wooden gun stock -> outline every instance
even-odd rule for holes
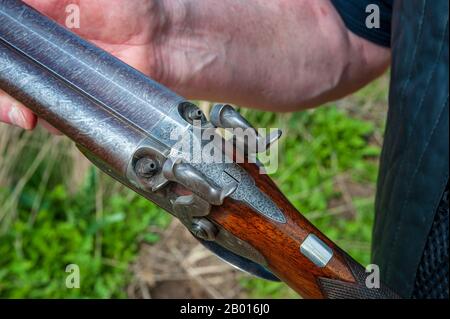
[[[280,223],[272,221],[257,213],[247,206],[228,198],[222,206],[216,208],[209,218],[237,237],[251,245],[263,255],[267,262],[268,268],[279,278],[287,284],[304,298],[345,298],[368,299],[388,299],[399,298],[393,291],[382,285],[378,288],[368,288],[365,283],[367,275],[364,268],[323,234],[302,215],[296,209],[282,193],[268,175],[260,174],[258,165],[247,163],[241,165],[254,179],[258,187],[276,203],[286,217],[286,223]],[[325,265],[316,265],[313,256],[307,254],[307,247],[302,253],[302,245],[308,245],[308,238],[313,243],[325,244],[330,250],[330,258]],[[320,254],[320,251],[310,251],[311,254]],[[314,250],[314,247],[308,248]]]

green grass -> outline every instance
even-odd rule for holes
[[[97,201],[98,187],[101,178],[95,170],[91,169],[86,182],[76,194],[69,195],[63,185],[58,185],[47,192],[42,200],[40,208],[34,219],[30,214],[35,193],[34,187],[26,187],[20,197],[17,208],[18,214],[6,233],[0,235],[0,297],[19,298],[126,298],[125,286],[132,279],[128,264],[136,258],[139,242],[146,241],[152,243],[156,238],[145,231],[148,225],[155,225],[163,228],[169,223],[170,217],[140,197],[126,190],[113,195],[104,201],[102,211],[98,212]],[[80,289],[68,289],[65,285],[67,274],[65,270],[68,264],[78,264],[80,271]],[[8,195],[8,190],[3,189],[4,195]]]
[[[160,238],[148,231],[148,226],[167,227],[170,216],[133,193],[120,187],[95,169],[90,169],[83,183],[74,191],[70,189],[70,155],[66,154],[67,148],[60,143],[49,145],[47,134],[31,134],[16,133],[1,149],[2,142],[0,138],[0,174],[0,203],[0,298],[94,298],[127,297],[125,288],[131,277],[130,264],[135,260],[141,242],[156,243]],[[284,132],[280,145],[279,170],[272,176],[294,205],[320,229],[361,263],[366,264],[370,261],[371,230],[373,222],[373,190],[362,196],[353,194],[349,203],[340,181],[349,182],[374,190],[377,173],[377,160],[381,147],[372,141],[375,136],[382,136],[386,98],[386,79],[383,78],[362,90],[349,99],[311,111],[280,115],[249,110],[241,111],[256,127],[280,127]],[[280,298],[298,297],[283,284],[243,277],[241,283],[251,297]],[[67,289],[65,285],[67,264],[78,264],[80,268],[81,289]]]

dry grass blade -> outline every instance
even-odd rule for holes
[[[141,287],[143,282],[147,285],[150,295],[154,298],[235,298],[241,296],[241,289],[236,289],[237,279],[242,274],[216,257],[196,241],[193,237],[179,221],[174,219],[168,228],[163,234],[161,239],[155,246],[142,246],[140,257],[133,267],[136,279],[134,284],[134,297],[144,297]]]

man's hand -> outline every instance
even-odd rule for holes
[[[136,68],[147,74],[151,74],[153,66],[156,60],[153,48],[158,41],[156,32],[164,22],[164,17],[159,14],[162,10],[159,1],[136,0],[132,1],[126,0],[81,0],[76,2],[80,8],[80,28],[71,30],[87,39]],[[36,118],[30,110],[4,93],[0,91],[0,120],[8,123],[17,125],[26,129],[32,129],[36,124]],[[65,9],[67,5],[76,1],[70,0],[24,0],[31,6],[60,23],[64,25],[67,15]]]
[[[80,28],[72,30],[187,98],[226,102],[273,111],[293,111],[322,104],[350,93],[364,85],[384,71],[389,61],[389,51],[360,38],[348,31],[329,0],[247,0],[211,0],[205,1],[189,0],[25,0],[29,4],[63,25],[66,19],[65,7],[73,2],[80,6]],[[31,130],[36,125],[36,118],[28,109],[0,91],[0,121],[14,124]]]

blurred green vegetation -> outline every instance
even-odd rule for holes
[[[67,153],[69,143],[59,140],[48,147],[48,134],[41,132],[32,134],[15,131],[10,137],[0,136],[0,184],[0,298],[93,298],[126,297],[125,287],[132,278],[129,266],[137,256],[140,242],[156,243],[159,238],[148,231],[148,225],[165,228],[170,221],[170,216],[132,192],[125,189],[91,167],[80,184],[71,191],[69,173],[72,159]],[[278,114],[242,109],[242,113],[257,127],[277,127],[283,129],[284,134],[280,144],[279,170],[272,176],[294,205],[321,230],[363,264],[369,263],[375,180],[377,176],[377,159],[380,153],[380,137],[383,131],[387,85],[385,76],[348,99],[313,110],[291,114]],[[284,285],[243,276],[241,283],[251,297],[280,298],[297,296]],[[65,289],[65,266],[72,263],[79,264],[81,275],[81,289]],[[10,131],[3,127],[0,135]]]
[[[110,197],[101,211],[101,217],[96,207],[96,192],[99,175],[94,169],[90,169],[87,180],[76,194],[70,196],[62,185],[58,185],[43,197],[38,213],[34,216],[29,214],[35,193],[33,188],[25,188],[20,198],[15,219],[6,232],[0,235],[0,296],[14,298],[96,298],[127,297],[124,288],[130,278],[128,264],[133,261],[138,251],[138,243],[143,240],[152,242],[158,239],[144,232],[150,224],[165,227],[170,220],[169,215],[165,214],[142,198],[122,192]],[[68,274],[64,271],[67,264],[76,264],[80,267],[81,281],[80,289],[65,289],[65,279]],[[3,194],[7,196],[7,191],[3,189]]]

